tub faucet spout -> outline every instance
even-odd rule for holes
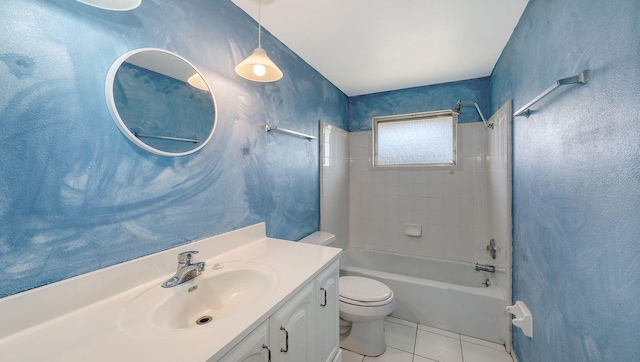
[[[483,271],[493,273],[495,272],[495,267],[491,265],[484,265],[477,263],[475,265],[475,270],[478,271]]]
[[[162,287],[169,288],[181,284],[198,276],[204,271],[206,263],[202,262],[192,263],[192,255],[199,253],[196,251],[189,251],[178,254],[178,264],[176,274],[162,284]]]

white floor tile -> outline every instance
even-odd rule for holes
[[[385,337],[387,346],[404,351],[411,353],[413,353],[415,344],[416,334],[416,328],[414,328],[399,324],[387,321],[384,321]]]
[[[460,335],[457,333],[437,328],[428,326],[426,325],[418,324],[418,329],[438,334],[453,338],[460,338]]]
[[[459,339],[421,330],[418,329],[415,350],[415,354],[442,362],[462,362],[462,351]]]
[[[479,345],[467,342],[462,342],[462,347],[464,359],[464,362],[513,362],[511,356],[504,351],[500,351],[492,348]]]
[[[505,346],[503,345],[472,337],[463,335],[460,335],[461,340],[464,341],[488,347],[499,350],[505,352]]]
[[[403,325],[414,328],[417,328],[417,323],[401,319],[389,316],[385,317],[384,319],[387,321]]]
[[[376,357],[366,357],[347,350],[342,350],[342,362],[348,362],[513,362],[511,356],[507,354],[503,345],[463,335],[453,332],[392,317],[386,317],[384,323],[387,348],[383,355]]]
[[[438,361],[424,357],[416,355],[414,355],[413,362],[438,362]]]
[[[388,346],[385,352],[381,356],[375,357],[367,357],[369,356],[364,357],[364,362],[412,362],[413,358],[413,354],[393,348]]]
[[[363,356],[351,351],[342,349],[342,362],[363,362],[363,360],[364,356]]]

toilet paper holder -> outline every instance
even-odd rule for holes
[[[533,337],[533,331],[532,327],[533,323],[533,318],[531,313],[525,303],[521,301],[517,301],[514,305],[505,307],[507,311],[515,316],[512,320],[512,324],[518,328],[522,329],[524,335],[531,338]]]

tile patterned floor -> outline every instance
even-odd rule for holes
[[[342,355],[342,362],[513,362],[511,356],[507,353],[502,345],[415,323],[387,316],[385,320],[385,333],[387,348],[383,355],[376,357],[366,357],[344,349]]]

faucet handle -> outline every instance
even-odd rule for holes
[[[193,258],[191,256],[198,253],[198,251],[185,251],[187,252],[183,252],[178,255],[178,262],[179,264],[190,265]]]

